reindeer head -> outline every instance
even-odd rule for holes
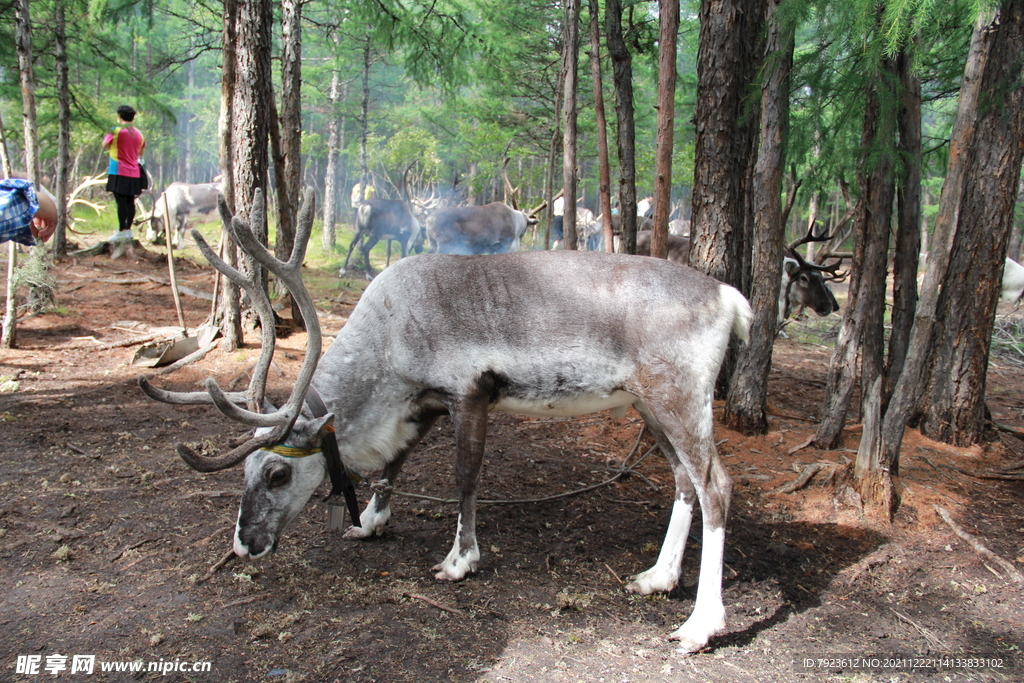
[[[301,509],[328,472],[329,461],[324,457],[326,436],[332,431],[332,417],[317,399],[319,418],[301,414],[320,354],[322,337],[313,301],[301,280],[301,267],[313,222],[314,206],[312,189],[306,191],[300,212],[293,251],[287,263],[276,259],[254,235],[263,233],[264,205],[262,193],[257,189],[253,203],[253,220],[259,222],[252,228],[236,216],[231,216],[222,196],[218,204],[225,227],[249,259],[248,276],[222,261],[195,229],[191,232],[202,253],[215,268],[246,291],[261,320],[262,349],[247,392],[224,393],[213,378],[206,379],[206,392],[171,392],[153,387],[145,376],[139,379],[140,388],[153,400],[175,404],[212,404],[231,419],[257,428],[252,438],[225,454],[212,457],[198,454],[180,443],[176,451],[189,466],[201,472],[221,471],[245,460],[245,480],[235,533],[234,550],[240,557],[260,557],[275,548],[282,531]],[[308,334],[306,354],[290,397],[281,409],[274,409],[264,398],[267,374],[274,354],[275,338],[274,314],[262,284],[257,264],[266,268],[283,282],[299,306]]]
[[[785,247],[790,257],[783,263],[787,277],[785,281],[786,309],[782,312],[783,318],[788,317],[793,306],[810,306],[818,315],[823,317],[839,310],[839,305],[827,283],[844,281],[847,273],[837,271],[842,262],[842,258],[831,264],[823,266],[805,260],[796,249],[805,243],[827,241],[832,238],[827,229],[821,231],[815,236],[813,224],[805,236]]]

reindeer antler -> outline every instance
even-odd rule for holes
[[[807,234],[803,237],[793,242],[786,247],[786,251],[797,261],[801,269],[810,270],[814,270],[831,273],[835,278],[839,275],[835,270],[841,264],[841,260],[834,264],[827,266],[823,266],[815,264],[804,259],[797,250],[798,247],[811,242],[825,242],[831,239],[832,236],[827,227],[822,229],[816,234],[814,233],[815,227],[819,224],[815,223],[809,227]]]
[[[511,159],[506,156],[503,161],[501,173],[505,188],[505,200],[514,210],[519,210],[518,205],[517,196],[519,192],[519,188],[513,188],[508,178],[506,168]]]
[[[263,406],[266,380],[275,347],[274,315],[270,302],[253,267],[248,277],[219,258],[195,229],[191,232],[203,254],[216,269],[246,291],[261,320],[262,336],[261,353],[246,394],[223,392],[212,377],[206,380],[206,392],[170,392],[152,387],[146,378],[139,378],[140,387],[147,395],[158,401],[181,404],[214,404],[224,414],[234,420],[251,426],[274,427],[270,432],[255,436],[244,444],[226,454],[215,457],[200,456],[180,443],[177,448],[179,455],[193,468],[206,473],[232,466],[256,450],[281,441],[291,428],[299,414],[320,355],[322,337],[313,301],[301,280],[301,267],[313,222],[314,202],[312,189],[307,189],[301,207],[293,250],[287,263],[278,260],[259,242],[250,226],[236,217],[230,216],[222,196],[219,206],[224,225],[246,255],[279,278],[293,296],[307,325],[307,344],[306,355],[291,395],[282,408],[268,413],[256,412],[255,408]],[[262,192],[257,188],[253,202],[253,215],[258,222],[255,228],[262,228],[264,202]],[[242,409],[238,404],[246,401],[251,410]]]

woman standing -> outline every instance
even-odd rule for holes
[[[117,207],[119,231],[131,231],[135,213],[135,199],[145,189],[140,167],[141,157],[145,147],[145,140],[141,132],[131,125],[136,113],[132,106],[122,105],[117,109],[119,126],[114,127],[104,138],[103,145],[109,152],[110,158],[106,189],[113,193]]]

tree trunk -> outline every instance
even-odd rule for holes
[[[861,411],[865,425],[855,469],[855,480],[865,511],[890,521],[899,503],[891,478],[894,473],[881,465],[880,428],[884,379],[884,321],[888,244],[895,188],[892,174],[895,154],[896,111],[883,103],[899,100],[892,86],[898,81],[897,64],[892,60],[883,58],[878,76],[868,95],[862,148],[866,152],[859,178],[865,209],[863,230],[858,229],[864,241],[861,282],[857,292],[857,312],[861,320],[862,346],[861,377]]]
[[[614,252],[614,242],[611,218],[610,171],[608,152],[607,131],[603,91],[600,52],[600,41],[598,0],[589,0],[590,18],[590,61],[593,84],[599,171],[599,206],[603,221],[605,249],[608,253]]]
[[[671,209],[672,173],[672,158],[674,134],[674,105],[677,51],[676,47],[679,24],[679,0],[659,0],[659,52],[657,132],[655,170],[653,226],[650,248],[652,257],[668,258],[668,226]]]
[[[750,295],[750,287],[753,226],[750,189],[755,161],[760,108],[747,106],[749,92],[756,79],[762,51],[760,39],[763,30],[766,10],[765,3],[755,0],[702,0],[700,11],[700,43],[697,61],[698,84],[697,91],[694,185],[689,262],[695,268]],[[716,395],[725,396],[734,373],[737,347],[733,343],[725,357],[716,387]]]
[[[34,74],[32,42],[32,30],[30,12],[30,0],[17,0],[16,23],[16,48],[18,60],[22,93],[22,108],[26,170],[31,181],[37,184],[40,180],[40,168]]]
[[[56,3],[54,7],[55,28],[54,33],[54,44],[56,68],[56,90],[58,110],[58,128],[55,191],[58,214],[58,222],[53,238],[53,253],[58,258],[63,258],[67,252],[67,228],[69,217],[67,205],[70,159],[69,146],[71,126],[67,47],[65,8],[63,3]]]
[[[302,2],[298,0],[282,0],[282,52],[281,67],[282,83],[279,127],[282,168],[278,177],[278,222],[275,254],[279,259],[287,260],[290,256],[295,237],[295,225],[301,187],[302,170],[301,151],[302,125],[301,98],[301,34]],[[292,305],[293,316],[298,315],[297,306]],[[300,314],[296,322],[302,326]]]
[[[733,429],[749,435],[768,433],[766,409],[768,381],[776,332],[783,256],[784,227],[782,219],[781,193],[789,115],[789,80],[794,55],[794,32],[780,26],[778,10],[784,0],[771,0],[767,12],[768,33],[765,52],[766,60],[774,64],[761,89],[760,145],[754,173],[753,192],[754,229],[751,302],[754,313],[750,342],[739,351],[733,382],[729,390],[725,416],[726,424]]]
[[[39,183],[39,166],[36,121],[35,86],[32,58],[32,38],[29,0],[19,0],[17,4],[15,40],[21,81],[24,143],[28,176],[33,183]],[[13,239],[9,245],[7,292],[5,314],[0,332],[0,348],[17,348],[15,292],[13,285],[13,274],[17,259],[17,251]]]
[[[253,0],[239,3],[236,49],[236,79],[233,103],[233,133],[236,213],[256,231],[254,235],[263,245],[267,245],[265,206],[263,216],[254,215],[253,197],[258,188],[267,199],[268,155],[272,93],[271,86],[271,28],[273,24],[270,0]],[[266,271],[250,258],[246,258],[247,272],[254,273],[266,290]]]
[[[332,72],[332,76],[329,97],[328,139],[324,194],[322,242],[323,248],[329,252],[334,250],[336,242],[336,231],[335,227],[336,215],[335,205],[336,201],[337,162],[339,146],[339,135],[340,119],[337,111],[337,105],[340,98],[340,72],[336,67]]]
[[[917,300],[917,276],[921,246],[921,167],[922,149],[921,126],[921,83],[911,69],[911,56],[901,50],[896,60],[902,87],[902,95],[898,117],[898,150],[902,160],[900,181],[897,193],[898,203],[898,223],[894,264],[893,307],[883,406],[893,391],[906,357]]]
[[[985,164],[993,162],[992,158],[975,158],[975,148],[983,143],[994,145],[989,151],[996,148],[1011,149],[1016,145],[1017,161],[1012,174],[1018,174],[1020,167],[1020,142],[1024,137],[1018,132],[1013,137],[1011,122],[1020,122],[1020,89],[1014,90],[1005,107],[980,107],[982,93],[997,93],[1006,86],[1000,81],[1024,49],[1020,45],[1020,17],[1022,0],[1006,0],[998,17],[995,10],[981,14],[976,23],[968,55],[950,142],[948,169],[940,198],[939,210],[903,371],[898,380],[883,421],[881,465],[898,472],[900,446],[907,423],[919,415],[928,384],[933,342],[938,326],[940,287],[945,295],[946,275],[962,215],[966,215],[969,203],[981,201],[970,195],[979,173],[995,173]],[[1007,205],[1005,196],[993,196],[986,199],[992,210]],[[999,125],[1005,126],[1002,138],[992,139]],[[976,139],[982,126],[988,129],[980,141]],[[999,228],[983,223],[978,229]],[[1000,278],[993,278],[990,286],[996,286]],[[978,306],[980,302],[972,301],[971,306]]]
[[[563,163],[564,208],[563,229],[563,249],[577,250],[576,211],[576,187],[577,183],[576,162],[577,128],[577,74],[579,42],[579,18],[580,0],[564,0],[564,11],[565,23],[564,28],[563,57],[564,73],[563,86],[564,98]]]
[[[607,0],[606,5],[606,31],[609,54],[613,64],[613,79],[616,93],[617,143],[619,158],[619,204],[622,246],[622,252],[629,254],[636,254],[636,226],[637,220],[635,174],[635,133],[631,57],[625,45],[621,24],[622,14],[622,0]]]
[[[750,247],[745,241],[746,209],[744,195],[748,171],[752,165],[753,143],[758,127],[757,113],[746,106],[746,95],[755,78],[759,52],[752,37],[760,35],[764,18],[762,3],[751,0],[702,0],[700,12],[701,22],[698,58],[698,87],[696,112],[695,173],[691,235],[690,265],[749,294],[744,284],[749,276],[742,272],[743,254]]]
[[[892,109],[882,106],[882,100],[892,101],[893,94],[878,91],[893,80],[894,65],[890,60],[884,60],[877,78],[871,79],[867,99],[861,145],[862,155],[858,177],[860,199],[854,221],[854,263],[859,264],[851,276],[847,306],[843,316],[839,339],[831,360],[826,384],[825,407],[815,438],[817,448],[831,449],[838,445],[855,384],[857,351],[862,345],[861,388],[871,387],[883,371],[884,349],[884,333],[883,320],[889,229],[894,191],[891,174],[894,127],[893,114],[886,114]],[[862,401],[868,397],[862,392]]]
[[[235,213],[235,196],[233,130],[232,106],[236,82],[236,45],[238,13],[238,0],[224,0],[224,12],[222,36],[222,68],[219,128],[220,147],[219,151],[222,180],[222,192],[229,212]],[[221,286],[217,290],[224,292],[220,312],[220,328],[223,336],[222,349],[229,352],[241,347],[243,337],[241,325],[240,288],[218,272]],[[221,238],[223,256],[229,265],[237,267],[237,249],[227,231],[222,229]]]
[[[363,51],[362,78],[362,86],[360,146],[360,182],[364,188],[369,181],[368,156],[367,146],[368,142],[368,122],[370,91],[369,84],[369,74],[372,61],[372,55],[370,38],[367,34]]]
[[[548,155],[545,173],[545,183],[544,194],[547,204],[545,212],[545,226],[543,234],[543,250],[551,249],[551,230],[553,219],[554,199],[556,192],[554,188],[555,182],[555,168],[560,128],[561,109],[563,88],[561,86],[561,79],[565,74],[560,70],[558,86],[555,91],[554,129],[550,137]]]
[[[1016,193],[1024,151],[1024,85],[1021,81],[1021,57],[1024,53],[1024,0],[1004,0],[983,78],[982,91],[987,96],[980,102],[970,153],[966,158],[968,180],[956,220],[950,261],[938,303],[937,327],[929,388],[920,427],[922,433],[931,438],[963,447],[981,442],[985,426],[985,390],[989,347],[1001,285],[1001,276],[1012,223]]]

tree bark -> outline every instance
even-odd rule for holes
[[[883,371],[884,349],[884,331],[883,322],[888,242],[894,187],[891,174],[895,124],[891,108],[883,107],[882,100],[893,101],[892,92],[879,92],[893,81],[894,64],[889,60],[883,60],[876,77],[871,79],[867,95],[858,176],[860,199],[854,221],[854,263],[859,264],[851,276],[847,307],[844,313],[839,339],[831,360],[826,386],[825,408],[814,441],[818,448],[831,449],[838,445],[855,384],[857,351],[862,346],[861,388],[871,387]],[[868,398],[862,392],[862,401]]]
[[[565,75],[560,68],[557,87],[555,88],[554,127],[549,140],[548,156],[546,162],[544,184],[545,182],[544,194],[547,204],[545,211],[545,225],[543,233],[543,250],[551,249],[551,229],[553,220],[554,198],[556,194],[555,187],[555,168],[559,138],[563,88],[560,79]]]
[[[733,382],[728,392],[725,421],[729,427],[748,435],[768,433],[767,394],[773,347],[776,334],[783,254],[784,228],[782,219],[781,192],[785,161],[785,142],[788,128],[789,108],[789,78],[792,67],[794,50],[794,32],[780,26],[778,10],[784,0],[771,0],[768,5],[766,63],[772,65],[761,89],[760,145],[754,173],[753,192],[754,228],[751,301],[754,317],[749,343],[739,351]]]
[[[222,193],[230,214],[235,212],[233,126],[232,105],[234,98],[236,79],[236,58],[235,49],[237,36],[238,0],[223,0],[224,6],[222,37],[222,68],[219,128],[220,148],[219,152],[222,181]],[[218,272],[220,283],[218,291],[224,292],[220,310],[220,328],[223,336],[222,349],[229,352],[241,347],[243,336],[241,324],[240,288]],[[222,229],[221,238],[223,255],[227,263],[233,267],[237,267],[237,249],[227,231]]]
[[[1021,60],[1024,55],[1024,0],[1003,0],[998,28],[991,40],[991,52],[982,81],[983,99],[979,102],[971,152],[966,159],[968,180],[957,217],[950,261],[938,303],[937,332],[930,372],[930,383],[920,427],[922,433],[931,438],[963,447],[981,442],[985,431],[985,393],[989,347],[1001,285],[1001,276],[1012,224],[1016,193],[1024,151],[1024,85],[1021,81]]]
[[[1000,81],[1013,66],[1024,51],[1020,44],[1020,20],[1022,0],[1006,0],[998,16],[994,10],[980,15],[976,23],[968,55],[950,142],[948,169],[940,200],[938,215],[905,363],[886,411],[882,429],[882,465],[894,471],[898,469],[899,453],[905,429],[909,422],[920,414],[922,402],[928,386],[933,340],[938,329],[940,293],[945,294],[946,276],[962,216],[969,204],[981,201],[1006,209],[1006,197],[1001,195],[987,198],[970,197],[973,182],[980,173],[998,172],[1001,179],[1009,172],[985,165],[998,160],[999,155],[975,158],[978,131],[984,126],[987,130],[982,139],[993,145],[991,149],[1015,150],[1017,164],[1012,170],[1015,180],[1020,168],[1020,146],[1024,137],[1018,132],[1012,135],[1012,129],[1019,125],[1021,104],[1019,87],[1007,93],[1005,84]],[[982,93],[1000,96],[1006,107],[981,106]],[[983,223],[978,229],[999,228]],[[991,286],[997,286],[999,278],[991,277]],[[992,136],[1000,133],[1004,136],[993,141]]]
[[[603,90],[600,51],[599,11],[598,0],[589,0],[590,18],[590,62],[593,84],[599,171],[599,206],[603,220],[605,251],[609,253],[614,252],[614,241],[611,218],[610,171],[608,151],[607,130]]]
[[[69,217],[67,202],[69,178],[70,154],[69,150],[71,125],[68,58],[65,9],[63,3],[56,3],[54,7],[55,28],[54,33],[54,44],[56,68],[56,86],[58,110],[58,127],[56,175],[54,190],[57,202],[58,222],[53,238],[53,251],[56,258],[63,258],[67,252],[67,228]]]
[[[18,0],[16,15],[16,48],[19,67],[22,96],[22,108],[26,169],[29,178],[34,184],[40,181],[40,167],[38,137],[32,42],[32,29],[30,11],[30,0]]]
[[[335,227],[336,215],[336,197],[337,163],[340,135],[339,137],[340,118],[336,109],[340,98],[340,72],[336,67],[332,72],[331,84],[329,94],[329,105],[330,113],[328,123],[328,139],[324,194],[322,244],[325,250],[329,252],[334,249],[336,242],[336,231]]]
[[[282,53],[281,66],[282,84],[280,116],[279,120],[280,148],[283,164],[277,190],[278,198],[278,224],[275,254],[279,259],[286,260],[290,255],[295,236],[295,224],[301,187],[302,169],[301,149],[302,131],[301,86],[301,63],[302,49],[301,34],[302,0],[282,0]],[[297,306],[292,306],[293,315],[298,314]],[[301,325],[301,315],[297,321]]]
[[[892,328],[889,345],[883,406],[883,410],[895,387],[896,380],[901,372],[906,358],[917,301],[917,276],[921,246],[921,172],[922,150],[921,125],[921,82],[911,69],[911,56],[902,50],[895,59],[902,86],[902,95],[898,117],[898,151],[902,159],[900,180],[897,192],[898,223],[894,261]]]
[[[360,182],[364,189],[369,181],[368,156],[367,146],[368,142],[368,123],[370,92],[369,81],[370,68],[372,64],[372,49],[370,36],[366,34],[363,52],[361,113],[360,124]]]
[[[892,59],[883,59],[877,76],[868,94],[862,147],[866,153],[859,176],[860,192],[864,200],[863,229],[858,227],[859,236],[864,242],[861,282],[857,292],[857,312],[861,320],[862,354],[860,383],[861,391],[861,412],[865,426],[854,471],[855,483],[867,512],[890,521],[899,503],[891,477],[897,473],[882,465],[880,436],[884,378],[884,321],[888,244],[895,188],[893,174],[896,122],[896,111],[885,103],[899,100],[892,87],[898,80],[897,65]]]
[[[32,57],[32,36],[29,0],[18,0],[16,12],[16,23],[15,38],[22,93],[22,103],[24,143],[28,176],[33,183],[39,183],[39,165],[36,120],[35,85]],[[8,246],[9,254],[6,304],[0,339],[0,348],[12,349],[17,347],[15,292],[13,286],[13,275],[17,260],[17,251],[13,239]]]
[[[757,77],[757,69],[763,53],[762,34],[767,6],[759,0],[702,0],[700,11],[700,42],[697,61],[698,86],[697,91],[694,184],[689,263],[695,268],[750,295],[753,223],[750,188],[755,161],[760,107],[750,104],[748,95]],[[726,396],[736,365],[737,346],[732,344],[723,362],[716,388],[716,396]]]
[[[236,211],[243,219],[251,222],[254,217],[250,215],[254,191],[261,188],[266,198],[268,163],[269,120],[270,116],[271,38],[272,14],[269,0],[254,0],[239,4],[236,46],[236,78],[233,101],[233,128],[232,132]],[[266,245],[266,235],[261,235],[261,241]]]
[[[659,0],[659,24],[660,28],[659,43],[658,100],[653,222],[650,248],[652,257],[668,258],[668,224],[671,211],[672,169],[672,160],[674,133],[674,103],[676,76],[677,38],[679,23],[679,0]]]
[[[619,157],[619,205],[621,229],[622,251],[628,254],[636,254],[637,211],[636,206],[635,159],[635,131],[631,58],[624,40],[621,22],[622,18],[622,0],[607,0],[606,5],[606,33],[609,53],[613,67],[613,78],[616,96],[617,132],[617,145]]]
[[[580,0],[564,0],[564,15],[565,19],[563,48],[564,52],[563,61],[565,75],[563,81],[564,120],[563,139],[563,176],[564,198],[563,236],[563,249],[577,250],[576,211],[576,195],[577,175],[576,171],[577,121],[577,82],[579,39],[579,20]]]
[[[759,53],[751,37],[760,35],[764,17],[763,8],[753,0],[702,0],[700,12],[701,24],[698,57],[698,88],[696,112],[695,173],[691,235],[690,264],[717,279],[737,287],[746,294],[750,291],[743,285],[749,275],[743,272],[744,253],[749,247],[745,240],[747,219],[744,192],[752,163],[753,141],[757,132],[757,112],[747,103],[746,96],[755,78]]]

